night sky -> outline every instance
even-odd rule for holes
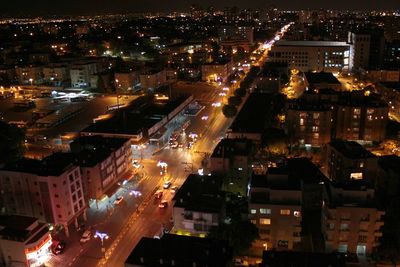
[[[271,5],[275,5],[280,9],[311,9],[320,8],[343,9],[389,9],[400,8],[400,0],[371,0],[367,1],[359,0],[305,0],[301,1],[287,0],[240,0],[201,0],[106,0],[0,0],[0,15],[40,15],[63,14],[102,14],[123,12],[126,13],[131,13],[147,11],[166,11],[177,10],[182,11],[187,10],[191,4],[197,4],[203,7],[212,5],[218,8],[226,6],[237,6],[243,8],[263,8]]]

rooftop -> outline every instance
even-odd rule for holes
[[[119,110],[109,119],[96,122],[86,128],[81,132],[102,133],[108,133],[130,135],[137,135],[150,128],[167,116],[174,110],[177,108],[191,96],[181,96],[164,103],[156,103],[152,97],[140,97],[134,101],[127,107]]]
[[[300,267],[343,267],[347,266],[346,261],[345,254],[335,253],[304,252],[292,251],[264,251],[262,259],[261,267]]]
[[[15,172],[19,172],[35,174],[41,176],[59,176],[65,172],[71,169],[72,165],[73,167],[74,160],[71,156],[66,153],[55,153],[41,160],[23,158],[13,163],[6,165],[2,170]]]
[[[195,174],[190,174],[184,183],[179,189],[173,199],[175,202],[174,207],[182,207],[188,210],[206,212],[219,213],[222,209],[225,203],[224,194],[220,189],[222,185],[222,181],[219,177],[213,176],[202,176]]]
[[[222,157],[229,158],[233,156],[246,156],[250,154],[252,146],[252,142],[250,140],[246,139],[222,139],[217,145],[213,152],[211,156],[213,158],[220,158]]]
[[[370,151],[366,150],[363,146],[358,143],[354,141],[336,140],[334,140],[329,143],[330,146],[347,158],[352,159],[368,158],[372,158],[375,157]]]
[[[277,42],[276,41],[275,46],[295,46],[314,47],[322,47],[326,46],[337,47],[348,47],[349,45],[345,42],[325,41],[293,41],[281,40]]]
[[[226,266],[232,260],[232,251],[227,242],[213,239],[185,236],[165,234],[161,239],[158,239],[143,237],[130,254],[125,263],[137,266],[192,266],[203,267],[207,266],[212,267],[221,267]]]
[[[251,180],[251,187],[256,188],[267,188],[279,190],[301,190],[302,184],[318,184],[327,181],[327,179],[318,168],[309,159],[305,158],[291,158],[284,165],[277,167],[268,168],[266,175],[257,175],[253,174]]]
[[[316,72],[318,73],[311,72],[308,72],[304,73],[306,79],[310,85],[317,84],[324,84],[341,85],[341,83],[339,81],[332,73],[328,72]]]

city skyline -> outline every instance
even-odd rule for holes
[[[89,15],[98,14],[121,13],[152,12],[183,11],[187,11],[191,5],[195,4],[204,7],[213,6],[220,9],[226,6],[237,6],[240,8],[247,8],[260,9],[275,6],[280,9],[298,10],[301,9],[328,9],[351,10],[377,10],[394,9],[398,8],[396,0],[378,1],[364,3],[361,7],[357,1],[347,1],[323,2],[315,0],[308,1],[307,4],[287,0],[279,1],[269,1],[251,0],[244,3],[238,0],[230,1],[213,1],[209,0],[205,1],[197,1],[179,0],[174,2],[151,0],[145,3],[135,0],[125,1],[127,0],[104,0],[100,2],[93,0],[82,0],[58,1],[57,4],[49,0],[39,0],[35,1],[23,0],[18,0],[10,2],[3,3],[1,7],[0,16],[8,16],[61,15]]]

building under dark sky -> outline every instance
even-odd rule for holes
[[[331,1],[309,0],[304,1],[282,0],[249,0],[245,1],[233,0],[151,0],[144,1],[140,0],[60,0],[56,1],[52,0],[15,0],[11,1],[3,0],[0,6],[0,15],[40,15],[63,14],[95,14],[125,12],[161,11],[180,10],[187,10],[191,4],[197,4],[205,7],[211,5],[220,8],[226,6],[235,6],[246,8],[263,8],[271,5],[275,5],[281,9],[312,9],[319,8],[342,9],[390,9],[399,8],[399,0],[369,1],[363,1],[361,6],[359,0],[341,0]]]

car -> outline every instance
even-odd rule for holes
[[[171,189],[171,193],[174,194],[178,191],[178,187],[177,186],[173,186]]]
[[[168,207],[168,201],[166,200],[162,200],[160,204],[157,206],[161,209],[163,209]]]
[[[138,169],[139,167],[140,169],[140,164],[137,160],[133,160],[132,164],[134,168]]]
[[[209,116],[203,116],[202,115],[201,120],[205,121],[208,120]]]
[[[135,190],[131,190],[129,193],[129,195],[136,197],[140,197],[142,195],[140,191]]]
[[[161,190],[157,190],[155,194],[155,198],[158,199],[160,199],[162,197],[163,193],[163,191]]]
[[[114,202],[115,205],[120,204],[122,202],[123,198],[123,196],[120,196],[116,198]]]
[[[188,142],[186,146],[187,149],[191,149],[193,146],[193,142]]]
[[[165,183],[164,181],[163,187],[164,189],[168,189],[172,184],[171,181],[166,181]]]
[[[89,241],[91,238],[91,232],[90,230],[86,230],[82,235],[80,241],[81,243],[85,243]]]
[[[54,240],[52,241],[51,250],[54,255],[58,255],[62,253],[63,253],[63,252],[65,248],[65,243],[64,241],[60,241]]]

